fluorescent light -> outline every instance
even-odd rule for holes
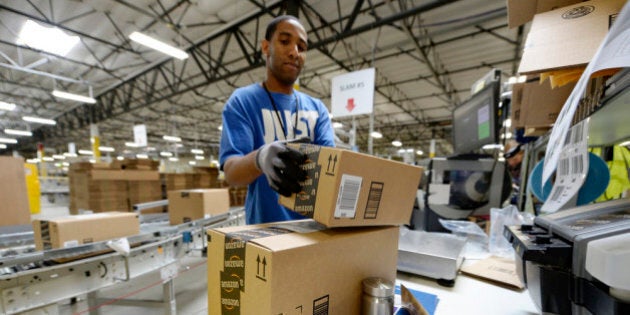
[[[182,50],[167,44],[163,42],[139,32],[134,32],[129,35],[130,39],[140,44],[148,47],[181,60],[188,58],[189,56],[186,52]]]
[[[630,141],[624,141],[624,142],[617,144],[620,146],[626,146],[630,145]]]
[[[118,155],[117,160],[121,161],[125,159],[124,158],[123,156],[119,156]]]
[[[20,130],[4,128],[4,133],[13,135],[24,136],[32,136],[32,132],[30,131],[24,130]]]
[[[191,165],[196,165],[197,164],[196,161],[189,161],[188,164]]]
[[[48,162],[53,162],[54,160],[54,158],[50,157],[43,157],[42,160]]]
[[[499,144],[487,144],[482,147],[482,149],[486,150],[501,149],[501,151],[504,147],[503,145]]]
[[[343,126],[343,124],[339,122],[334,122],[332,125],[332,127],[335,129],[344,127]]]
[[[136,158],[141,159],[147,159],[149,158],[147,154],[136,154]]]
[[[17,139],[7,138],[0,138],[0,143],[3,143],[14,144],[18,143]]]
[[[160,152],[160,156],[165,157],[172,157],[173,155],[173,153],[165,151],[161,151],[163,152]]]
[[[0,101],[0,110],[11,111],[15,109],[16,107],[16,105],[12,103],[8,103],[6,102]]]
[[[190,152],[194,154],[203,155],[204,153],[204,151],[200,149],[191,149],[191,151]]]
[[[418,155],[422,155],[425,153],[421,150],[417,150],[416,153]]]
[[[7,148],[6,144],[0,144],[0,149],[6,149]]]
[[[101,146],[100,145],[99,150],[102,152],[113,152],[116,150],[113,147]]]
[[[400,149],[396,152],[399,154],[403,154],[407,151],[406,150],[401,148],[402,149]]]
[[[175,136],[164,135],[163,138],[164,140],[172,142],[180,142],[183,140],[179,137]]]
[[[171,157],[170,156],[169,161],[176,162],[180,160],[176,157]]]
[[[80,41],[79,36],[72,36],[65,33],[61,30],[55,27],[45,27],[31,20],[27,20],[18,35],[17,43],[26,45],[34,48],[39,49],[59,55],[64,56]]]
[[[29,116],[23,116],[22,118],[24,121],[42,124],[52,125],[56,125],[56,121],[55,120],[42,118]]]
[[[216,128],[221,131],[222,131],[223,127],[222,129],[222,125],[221,125]]]
[[[84,155],[93,155],[93,152],[89,150],[78,150],[78,153]]]
[[[67,152],[63,153],[64,156],[69,157],[77,157],[77,154],[76,153],[72,153]]]
[[[373,138],[379,139],[383,137],[383,136],[380,132],[376,131],[372,131],[374,132],[370,133],[370,136]]]
[[[92,163],[96,163],[96,160],[94,159],[89,159],[89,162]]]
[[[155,151],[158,150],[154,147],[146,147],[146,151]]]
[[[64,155],[52,155],[52,156],[54,159],[63,160],[66,158]]]
[[[125,142],[125,146],[130,147],[135,147],[133,148],[141,147],[141,145],[134,142]]]
[[[506,128],[510,128],[511,126],[511,120],[512,119],[508,118],[506,120],[505,119],[503,124]]]
[[[201,155],[196,155],[195,158],[197,160],[204,160],[205,157]]]
[[[27,159],[26,162],[32,164],[36,164],[40,162],[40,160],[38,159]]]
[[[62,166],[66,167],[70,166],[70,163],[66,162],[64,162],[63,161]]]
[[[393,140],[391,144],[396,147],[398,147],[402,146],[402,142],[398,140]]]
[[[72,100],[85,103],[94,104],[96,103],[96,99],[90,97],[72,93],[65,92],[57,90],[53,90],[52,92],[53,96],[70,100]]]

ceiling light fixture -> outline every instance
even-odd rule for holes
[[[32,136],[32,132],[27,130],[21,130],[5,128],[4,131],[4,133],[12,135],[23,136]]]
[[[23,116],[22,118],[24,121],[42,124],[51,125],[56,125],[56,121],[55,120],[42,118],[30,116]]]
[[[186,52],[182,50],[167,44],[163,42],[139,32],[134,32],[129,35],[130,39],[140,44],[158,51],[178,59],[181,60],[188,58],[189,56]]]
[[[197,160],[204,160],[205,157],[201,155],[196,155],[195,158]]]
[[[115,152],[115,148],[111,147],[104,146],[100,146],[99,149],[99,151],[104,152]]]
[[[65,33],[57,27],[45,27],[31,20],[27,20],[24,24],[19,34],[16,43],[39,49],[62,56],[65,56],[80,40],[78,36],[72,36]]]
[[[0,144],[0,149],[6,149],[7,148],[6,144]]]
[[[200,149],[191,149],[191,151],[190,152],[194,154],[203,155],[204,153],[204,151]]]
[[[188,163],[189,165],[193,165],[193,166],[197,164],[196,161],[189,161]]]
[[[8,103],[6,102],[0,101],[0,110],[9,111],[13,111],[16,107],[16,105],[12,103]]]
[[[125,146],[130,147],[136,148],[141,147],[141,145],[134,142],[125,142]]]
[[[0,138],[0,143],[3,143],[14,144],[18,143],[18,140],[17,139],[7,138]]]
[[[376,131],[374,131],[370,133],[370,135],[372,138],[379,139],[383,137],[383,136],[380,132]]]
[[[332,127],[335,129],[344,127],[343,126],[343,124],[339,122],[334,122],[332,125]]]
[[[141,159],[147,159],[149,158],[147,154],[136,154],[136,158]]]
[[[163,138],[165,141],[176,142],[180,142],[183,140],[179,137],[175,136],[164,135]]]
[[[52,95],[56,97],[65,99],[72,100],[85,103],[94,104],[96,103],[96,99],[87,96],[71,93],[61,91],[57,90],[52,90]]]
[[[82,155],[93,155],[93,152],[89,150],[78,150],[78,153]]]
[[[160,156],[165,157],[172,157],[173,155],[173,153],[166,151],[162,151],[161,153],[160,151]]]
[[[180,160],[176,157],[169,157],[169,161],[176,162]]]
[[[391,142],[392,145],[396,147],[400,147],[402,146],[402,142],[398,140],[395,140]]]

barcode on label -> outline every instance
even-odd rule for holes
[[[364,216],[365,219],[376,219],[378,214],[379,207],[383,192],[384,183],[380,182],[373,182],[370,186],[370,190],[369,190],[367,203]]]
[[[573,142],[574,143],[578,143],[582,141],[583,137],[583,123],[579,123],[572,128]]]
[[[552,195],[550,199],[552,201],[557,201],[561,196],[565,189],[565,187],[560,185],[559,185],[555,187],[556,189],[554,190]]]
[[[358,199],[362,181],[361,177],[343,174],[341,180],[335,214],[335,218],[354,218],[356,211],[356,207]]]
[[[583,161],[581,157],[582,156],[573,156],[572,159],[572,173],[575,174],[582,174],[584,167]]]
[[[564,176],[569,174],[570,170],[570,158],[564,158],[560,160],[558,166],[558,172],[559,176]]]

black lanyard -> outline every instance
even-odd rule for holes
[[[285,140],[289,140],[287,137],[288,128],[285,129],[285,127],[278,110],[275,102],[270,92],[266,86],[266,82],[263,82],[262,85],[267,94],[274,109],[277,117],[281,125]],[[299,101],[296,92],[294,92],[295,97],[296,101],[296,114],[295,123],[292,127],[292,128],[294,132],[294,138],[296,133],[298,121],[299,111]],[[288,124],[289,120],[287,120]]]

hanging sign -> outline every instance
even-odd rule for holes
[[[375,67],[363,70],[357,71],[335,77],[332,79],[331,100],[332,115],[336,118],[347,116],[351,116],[372,113],[373,109],[375,73]]]
[[[134,135],[134,142],[137,146],[142,147],[146,146],[148,145],[147,141],[147,137],[146,126],[143,124],[139,125],[134,125],[133,129]]]

